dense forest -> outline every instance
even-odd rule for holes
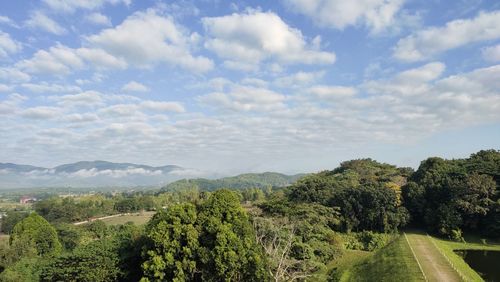
[[[328,271],[329,281],[336,281],[335,270],[327,270],[329,264],[343,257],[347,250],[375,251],[385,246],[396,239],[401,230],[408,228],[420,229],[435,235],[458,241],[464,241],[464,234],[475,234],[485,238],[500,239],[500,150],[486,150],[473,154],[469,158],[449,160],[434,157],[423,160],[417,170],[381,163],[371,159],[362,159],[343,162],[335,169],[302,176],[288,184],[289,180],[270,174],[265,177],[276,180],[277,185],[263,185],[261,180],[250,177],[232,178],[218,181],[196,180],[185,180],[171,184],[160,191],[153,191],[114,195],[106,193],[76,199],[52,197],[33,203],[33,211],[10,211],[2,220],[2,231],[10,235],[9,241],[0,243],[0,281],[273,281],[313,280],[315,273]],[[73,222],[89,219],[102,215],[143,211],[157,211],[145,225],[124,224],[110,226],[99,220],[76,226]]]

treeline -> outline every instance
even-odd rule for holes
[[[412,221],[419,226],[423,226],[432,231],[457,239],[461,239],[463,231],[477,233],[495,238],[500,238],[500,152],[493,150],[477,152],[466,159],[445,160],[440,158],[430,158],[422,162],[417,171],[411,175],[408,184],[404,186],[402,190],[405,205],[412,215]]]

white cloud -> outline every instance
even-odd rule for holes
[[[85,65],[83,61],[74,51],[74,49],[61,45],[50,47],[48,51],[42,50],[37,51],[31,59],[20,61],[15,65],[29,73],[44,74],[53,74],[57,75],[64,74],[69,74],[73,68],[81,68]]]
[[[12,90],[14,88],[11,86],[3,84],[0,84],[0,92],[8,92]]]
[[[217,92],[198,97],[199,102],[212,106],[217,109],[224,111],[240,111],[244,112],[251,111],[269,111],[279,109],[283,109],[285,106],[284,102],[286,97],[283,95],[268,89],[249,86],[244,86],[233,84],[227,93]]]
[[[131,0],[42,0],[46,5],[52,9],[59,12],[72,13],[78,9],[93,10],[98,9],[109,3],[110,4],[114,5],[122,3],[128,6],[131,4]]]
[[[15,68],[0,68],[0,80],[2,80],[10,82],[10,83],[15,82],[25,82],[30,80],[31,78],[29,75]]]
[[[320,26],[338,29],[343,29],[349,26],[362,24],[370,28],[373,33],[377,33],[394,24],[396,15],[401,8],[404,2],[403,0],[373,0],[369,1],[359,0],[352,0],[348,1],[340,0],[285,0],[285,4],[294,11],[312,18],[315,23]]]
[[[102,14],[102,13],[95,12],[90,14],[85,17],[88,22],[98,25],[110,26],[112,25],[111,21],[107,16]]]
[[[132,175],[136,175],[153,176],[162,174],[162,170],[151,170],[142,168],[130,167],[129,168],[112,170],[111,169],[99,170],[95,168],[89,169],[82,169],[71,173],[67,173],[67,177],[72,177],[85,178],[103,176],[107,176],[115,178],[119,178],[126,177]]]
[[[174,112],[181,113],[185,112],[185,110],[181,103],[176,102],[172,102],[154,101],[147,100],[142,102],[139,105],[142,109],[147,110],[163,112]]]
[[[374,80],[365,82],[363,86],[369,94],[383,94],[410,95],[421,94],[427,92],[429,87],[428,83],[433,81],[440,77],[445,69],[445,65],[440,62],[432,62],[419,67],[400,72],[395,76],[388,80]]]
[[[49,119],[53,118],[57,116],[61,113],[61,109],[60,108],[44,106],[37,106],[39,107],[34,107],[26,109],[21,112],[21,116],[25,118],[38,120]]]
[[[263,60],[274,59],[280,62],[285,63],[322,64],[332,64],[335,60],[335,54],[332,52],[328,52],[317,50],[313,44],[308,44],[300,31],[287,25],[279,16],[271,12],[247,11],[249,12],[239,14],[235,13],[231,15],[219,17],[203,18],[202,22],[207,34],[209,37],[205,43],[205,47],[213,51],[220,57],[226,60],[224,63],[229,68],[247,70],[258,64]]]
[[[84,113],[82,114],[76,113],[72,114],[70,114],[66,115],[61,118],[61,121],[75,124],[79,124],[93,122],[99,120],[98,116],[96,114],[90,113]]]
[[[127,65],[126,61],[120,58],[115,57],[103,50],[99,49],[84,48],[76,49],[76,54],[87,61],[91,62],[94,66],[102,68],[107,68],[126,69]]]
[[[324,71],[312,72],[307,72],[302,71],[286,76],[277,78],[274,82],[277,86],[285,88],[293,88],[311,84],[314,83],[323,77],[325,73]]]
[[[357,90],[353,87],[339,86],[321,85],[311,87],[307,89],[307,92],[321,99],[328,100],[335,100],[352,97],[357,94]]]
[[[130,16],[122,23],[114,28],[106,29],[98,34],[87,37],[88,42],[96,47],[101,48],[114,56],[123,59],[129,63],[139,67],[147,67],[161,63],[165,63],[182,67],[197,72],[204,72],[213,68],[213,63],[210,59],[200,56],[195,57],[189,51],[194,40],[200,36],[194,33],[190,34],[181,27],[176,24],[172,18],[158,15],[156,11],[151,9],[144,12],[137,12]]]
[[[39,93],[70,93],[77,92],[81,91],[80,87],[69,85],[51,84],[44,82],[38,84],[30,83],[23,83],[21,86],[26,89],[27,89],[32,92]]]
[[[101,93],[94,91],[86,91],[81,93],[69,95],[57,96],[50,96],[49,99],[57,102],[57,104],[66,108],[73,107],[93,107],[102,106],[105,104],[103,95]]]
[[[75,49],[59,44],[55,46],[50,47],[48,51],[44,50],[40,50],[35,53],[32,58],[20,61],[15,65],[18,67],[29,73],[60,75],[67,75],[76,69],[80,69],[84,67],[86,62],[92,63],[95,67],[104,69],[111,68],[124,69],[127,65],[125,61],[115,57],[100,49],[82,48]]]
[[[34,29],[40,29],[53,34],[60,35],[64,34],[68,31],[59,24],[58,23],[47,16],[40,11],[36,11],[31,14],[29,19],[25,22],[26,26],[27,26]]]
[[[150,89],[146,86],[138,82],[134,81],[130,81],[121,88],[122,91],[131,92],[148,92]]]
[[[495,46],[492,46],[482,49],[482,54],[483,58],[487,61],[494,62],[500,62],[500,44],[499,44]]]
[[[21,44],[15,40],[11,38],[9,34],[4,32],[3,33],[0,29],[0,58],[4,58],[9,56],[9,54],[13,54],[19,52],[22,48]]]
[[[413,62],[428,59],[448,50],[460,47],[470,43],[496,39],[500,38],[500,11],[495,11],[491,12],[482,12],[472,19],[462,19],[450,21],[444,27],[432,27],[426,28],[399,40],[394,50],[394,57],[403,61]]]
[[[0,15],[0,24],[4,24],[9,25],[13,27],[18,28],[18,26],[13,20],[6,16]]]

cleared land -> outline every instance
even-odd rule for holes
[[[408,240],[415,254],[416,258],[420,264],[424,273],[428,281],[452,282],[457,281],[462,281],[462,280],[458,272],[454,269],[452,265],[432,241],[431,237],[424,234],[414,233],[407,234]]]
[[[145,213],[133,214],[125,215],[109,218],[102,219],[102,221],[109,225],[115,225],[124,224],[128,222],[132,222],[137,225],[141,225],[147,223],[149,220],[156,212],[143,212]]]

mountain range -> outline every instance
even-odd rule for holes
[[[116,163],[96,160],[98,161],[83,161],[61,165],[51,168],[40,167],[28,165],[22,165],[10,163],[0,163],[0,188],[57,187],[63,186],[80,187],[105,186],[144,186],[149,185],[162,186],[170,182],[188,177],[198,177],[203,175],[203,172],[184,168],[175,165],[153,166],[129,163]]]

